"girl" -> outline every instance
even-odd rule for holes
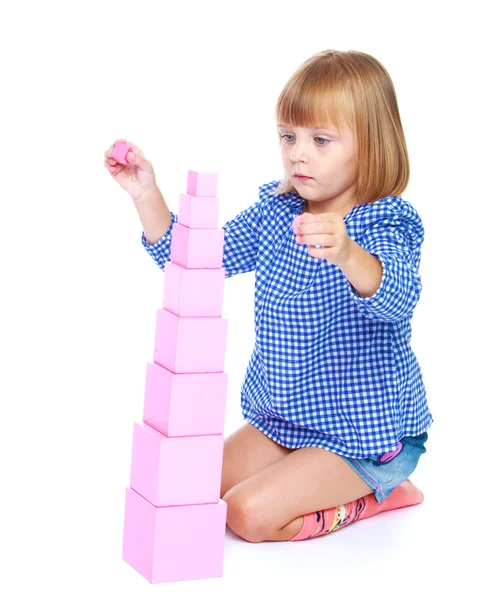
[[[259,200],[223,226],[225,237],[223,265],[227,277],[255,269],[255,344],[241,390],[241,407],[246,424],[225,440],[221,496],[227,503],[227,526],[249,542],[310,539],[377,513],[423,502],[423,493],[408,480],[425,450],[427,431],[433,421],[427,402],[420,367],[410,346],[412,314],[420,296],[421,282],[418,270],[424,233],[421,219],[412,205],[400,196],[409,181],[408,155],[393,84],[386,70],[375,58],[363,52],[326,50],[311,57],[291,77],[278,98],[276,110],[277,130],[285,176],[259,187]],[[153,167],[138,147],[125,140],[116,140],[131,144],[127,165],[120,165],[105,152],[105,167],[132,197],[143,226],[142,243],[162,270],[169,259],[172,228],[178,217],[168,209],[156,182]]]

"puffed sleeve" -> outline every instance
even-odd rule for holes
[[[382,321],[398,321],[411,317],[420,296],[422,285],[419,269],[424,232],[423,224],[417,212],[410,204],[397,196],[379,201],[383,204],[372,210],[362,238],[356,242],[381,262],[383,270],[381,281],[378,289],[373,296],[362,298],[349,282],[349,290],[359,310],[365,315],[373,320]]]
[[[237,214],[235,218],[225,223],[222,227],[224,231],[224,243],[222,268],[224,269],[226,278],[242,273],[248,272],[255,269],[259,245],[261,226],[261,199],[253,204],[253,205]],[[171,212],[171,223],[167,232],[153,244],[149,246],[143,232],[141,240],[144,247],[160,268],[164,270],[165,264],[170,258],[170,252],[173,224],[178,221],[178,216]]]

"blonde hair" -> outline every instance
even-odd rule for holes
[[[355,134],[356,152],[359,161],[357,188],[358,204],[373,202],[384,197],[401,194],[407,186],[410,174],[409,159],[394,86],[389,74],[380,62],[368,54],[357,51],[325,50],[314,55],[303,63],[287,82],[278,99],[275,114],[277,123],[306,127],[333,124],[339,131],[341,122],[346,121]],[[280,194],[297,191],[285,175],[274,193]]]

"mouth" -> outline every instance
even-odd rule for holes
[[[292,176],[300,181],[305,181],[310,180],[313,178],[303,175],[299,174],[295,174]]]

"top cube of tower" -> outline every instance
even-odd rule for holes
[[[189,170],[188,172],[187,187],[187,194],[190,194],[194,196],[199,196],[216,197],[217,193],[217,187],[218,173],[202,173]]]

